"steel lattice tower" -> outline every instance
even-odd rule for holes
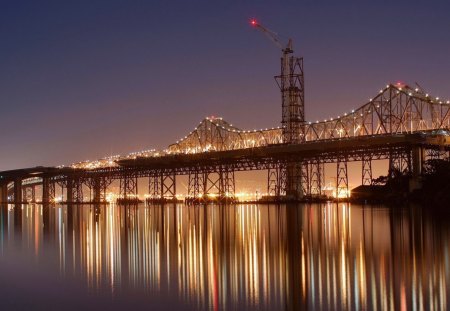
[[[291,55],[294,52],[289,48],[283,49],[283,56],[281,59],[281,75],[275,77],[276,80],[281,92],[282,98],[282,127],[283,143],[300,143],[305,141],[305,111],[304,106],[305,102],[304,89],[304,81],[303,58],[298,58]]]

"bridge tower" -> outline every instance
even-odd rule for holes
[[[291,55],[293,52],[291,48],[283,49],[283,55],[281,59],[281,75],[275,77],[276,80],[281,92],[282,98],[282,127],[283,143],[300,143],[305,141],[305,124],[304,101],[304,83],[303,58],[298,58]]]
[[[274,77],[281,91],[282,103],[282,134],[284,143],[293,144],[301,143],[305,141],[305,115],[304,104],[305,100],[304,91],[304,80],[303,59],[293,56],[292,40],[290,38],[287,44],[283,45],[278,35],[260,24],[255,20],[251,20],[250,24],[263,33],[282,51],[281,64],[281,74]],[[286,174],[282,174],[285,178],[285,195],[292,198],[300,198],[304,196],[302,184],[302,163],[287,163],[284,168]],[[272,172],[269,171],[269,177]]]

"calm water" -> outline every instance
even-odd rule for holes
[[[60,206],[24,205],[18,208],[2,206],[0,218],[0,292],[2,309],[107,309],[112,310],[135,309],[232,310],[236,309],[301,310],[357,309],[376,310],[445,310],[449,304],[450,263],[449,259],[450,231],[446,217],[431,215],[420,209],[396,210],[380,207],[366,208],[346,204],[280,205],[249,205],[192,207],[181,205],[120,207],[116,206]]]

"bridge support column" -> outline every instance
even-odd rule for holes
[[[14,182],[14,203],[19,204],[17,203],[22,203],[23,201],[22,184],[22,180],[20,179],[16,179]]]
[[[8,201],[8,184],[6,183],[2,183],[4,184],[0,184],[0,203],[7,203]]]
[[[336,198],[347,198],[349,197],[348,184],[348,178],[347,159],[345,158],[338,158],[337,166],[336,185]]]
[[[310,165],[310,171],[309,175],[311,179],[310,180],[310,195],[315,195],[319,196],[322,195],[322,187],[324,180],[324,163],[317,159],[312,163]]]
[[[420,146],[414,146],[412,150],[412,176],[409,182],[409,192],[411,192],[417,189],[420,189],[422,185],[421,184],[421,178],[423,171],[423,167],[425,160],[426,157],[424,148]]]
[[[67,193],[67,202],[70,203],[79,203],[83,202],[83,183],[81,178],[79,177],[69,177],[67,180],[67,187],[66,185]]]
[[[30,186],[26,186],[22,187],[23,191],[22,197],[24,202],[34,203],[36,202],[35,187],[34,185]]]
[[[394,176],[394,172],[397,171],[403,174],[407,174],[411,172],[412,170],[411,165],[412,167],[411,160],[411,153],[409,150],[403,151],[405,150],[401,150],[397,151],[393,151],[390,153],[389,164],[389,175],[391,178]]]
[[[138,185],[137,174],[131,173],[125,173],[120,180],[120,197],[124,200],[137,201],[138,199]]]
[[[176,198],[176,177],[175,172],[172,172],[168,174],[162,174],[161,177],[161,199],[166,199],[175,200]]]
[[[363,155],[362,158],[362,177],[361,184],[364,185],[371,185],[372,183],[372,159],[370,155]]]
[[[214,196],[219,196],[221,191],[221,176],[220,172],[205,172],[204,175],[203,180],[204,184],[203,186],[204,192],[203,190],[203,195],[205,199],[212,198],[214,198]]]
[[[310,164],[304,160],[300,162],[277,164],[275,167],[268,170],[268,184],[267,192],[269,196],[273,196],[277,198],[284,196],[288,199],[298,200],[311,193],[311,179]]]
[[[161,179],[160,175],[158,175],[154,174],[156,175],[150,175],[149,178],[149,193],[150,199],[159,199],[162,197],[161,190]]]
[[[31,201],[32,203],[36,203],[36,187],[34,184],[31,188]]]
[[[55,182],[49,177],[44,177],[42,182],[42,202],[45,203],[54,203],[54,202],[56,195]]]
[[[73,195],[74,194],[73,192],[74,184],[73,186],[74,180],[72,178],[68,178],[67,181],[66,192],[66,202],[68,203],[72,203],[74,202]]]
[[[188,189],[188,197],[189,199],[200,200],[203,198],[204,193],[204,180],[205,174],[198,170],[194,170],[189,172]]]
[[[295,200],[303,198],[303,194],[301,182],[302,178],[302,164],[298,162],[293,163],[287,163],[286,168],[286,197],[289,199],[293,199]]]
[[[106,203],[106,194],[108,185],[111,183],[111,179],[105,176],[97,176],[91,179],[91,185],[93,193],[93,202],[96,203]],[[135,193],[137,196],[137,182],[136,185],[136,189]],[[82,183],[80,179],[80,187],[82,187]]]
[[[203,181],[203,197],[206,199],[210,199],[217,200],[225,202],[233,201],[235,198],[235,178],[233,170],[226,166],[221,166],[216,168],[215,172],[207,172],[203,174],[203,177],[199,177],[199,181]]]
[[[268,169],[267,186],[267,192],[268,196],[280,197],[282,195],[285,188],[285,180],[284,175],[285,171],[283,166],[280,163],[273,168]]]
[[[307,161],[302,161],[301,164],[301,184],[303,197],[312,195],[311,194],[311,180],[310,163]]]
[[[221,184],[220,187],[219,198],[225,202],[232,201],[235,199],[235,179],[234,170],[233,170],[228,167],[222,167],[220,171],[220,180]]]

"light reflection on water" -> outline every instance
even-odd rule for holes
[[[36,268],[47,271],[51,276],[54,271],[62,280],[78,280],[89,293],[90,297],[106,293],[113,308],[116,297],[139,297],[138,307],[145,308],[147,303],[159,297],[166,308],[179,307],[190,309],[243,309],[326,310],[330,309],[417,310],[446,309],[448,305],[449,259],[449,231],[444,220],[426,213],[420,209],[396,210],[385,208],[365,208],[346,204],[278,205],[189,206],[170,204],[163,206],[62,206],[24,205],[20,208],[4,205],[0,217],[0,258],[25,256],[36,263]]]

